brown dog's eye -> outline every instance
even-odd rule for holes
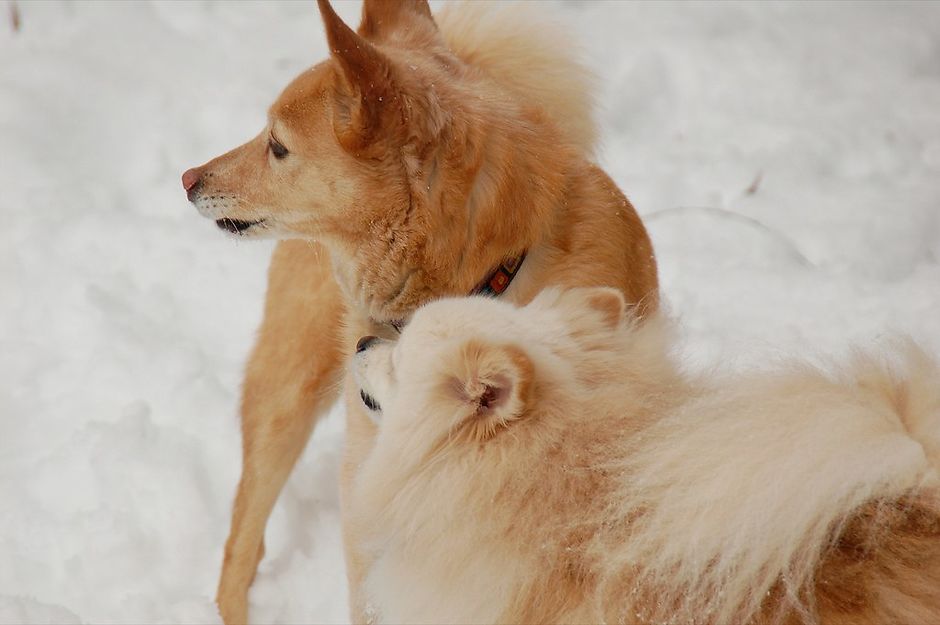
[[[274,157],[279,160],[284,159],[289,153],[286,147],[285,147],[272,136],[269,139],[269,147]]]

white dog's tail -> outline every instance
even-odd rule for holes
[[[598,135],[594,115],[594,79],[592,73],[577,60],[577,51],[567,31],[560,25],[551,23],[540,15],[544,8],[535,2],[490,2],[482,0],[469,0],[446,7],[434,17],[448,45],[463,61],[479,68],[504,88],[518,96],[521,101],[539,103],[571,142],[589,154],[593,152]]]
[[[830,377],[810,368],[738,380],[691,402],[684,410],[650,429],[631,451],[618,510],[628,533],[607,546],[601,598],[610,620],[713,623],[742,623],[761,613],[770,618],[796,614],[810,624],[843,598],[859,592],[868,604],[874,622],[929,622],[940,617],[940,500],[937,495],[940,464],[940,368],[913,344],[904,344],[899,360],[890,364],[860,356],[842,374]],[[631,612],[610,614],[611,609]]]

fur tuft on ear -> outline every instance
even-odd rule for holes
[[[400,119],[401,100],[392,79],[393,70],[390,60],[371,43],[355,32],[338,17],[328,0],[317,0],[325,28],[332,59],[337,63],[343,83],[336,96],[334,129],[340,142],[347,150],[356,151],[373,141],[381,128],[394,120]]]
[[[588,308],[600,314],[605,324],[612,329],[617,328],[625,316],[626,308],[626,302],[623,294],[617,289],[605,287],[584,289],[584,302]]]
[[[531,361],[521,348],[513,345],[496,345],[475,341],[467,341],[460,350],[458,368],[453,377],[452,384],[458,400],[465,404],[469,411],[468,417],[474,426],[477,438],[484,438],[493,434],[496,428],[520,417],[530,404],[534,380],[534,368]]]
[[[361,36],[374,40],[385,38],[391,33],[407,24],[415,24],[416,18],[424,25],[432,25],[436,28],[427,0],[364,0],[362,14],[362,18],[358,31]]]
[[[545,296],[545,301],[556,301],[574,314],[580,318],[585,313],[591,313],[599,317],[603,324],[609,329],[616,329],[625,318],[627,313],[627,305],[623,293],[617,289],[606,287],[579,287],[556,292]]]

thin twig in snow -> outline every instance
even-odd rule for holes
[[[17,0],[10,0],[9,5],[9,13],[12,30],[15,32],[19,32],[21,25],[21,16],[18,5]]]
[[[754,195],[758,190],[762,181],[763,172],[759,171],[750,185],[746,188],[745,193],[747,195]]]

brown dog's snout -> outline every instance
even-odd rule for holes
[[[201,179],[201,174],[197,168],[192,168],[185,171],[182,175],[182,184],[187,194],[188,201],[194,201]]]
[[[372,336],[364,336],[359,339],[356,346],[356,353],[360,353],[366,350],[373,344],[379,340],[378,337]]]

